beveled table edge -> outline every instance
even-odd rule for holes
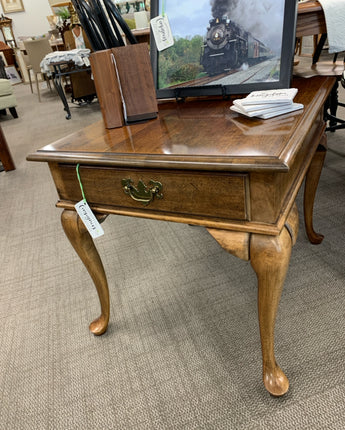
[[[37,150],[38,151],[27,156],[27,161],[46,162],[54,162],[66,164],[83,164],[108,167],[145,168],[173,169],[215,171],[226,171],[230,172],[239,171],[272,171],[289,172],[289,167],[286,162],[276,157],[220,157],[200,156],[196,159],[195,155],[192,160],[185,156],[181,156],[145,154],[135,154],[133,155],[117,153],[116,154],[91,152],[62,152]]]

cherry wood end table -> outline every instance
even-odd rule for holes
[[[291,85],[299,90],[294,101],[305,104],[303,110],[267,120],[249,119],[230,111],[231,100],[210,100],[168,101],[159,103],[159,115],[157,119],[112,130],[105,129],[102,120],[43,148],[28,156],[28,160],[48,163],[59,197],[56,207],[63,208],[62,223],[65,233],[89,272],[98,292],[102,315],[90,324],[90,331],[99,336],[106,331],[109,319],[109,292],[103,265],[92,239],[76,212],[74,205],[81,200],[81,191],[76,172],[77,164],[87,200],[100,222],[109,214],[114,214],[193,224],[204,226],[225,250],[242,259],[250,261],[258,280],[258,309],[263,365],[263,379],[265,387],[272,395],[279,396],[287,392],[290,383],[274,358],[274,329],[277,310],[290,258],[291,250],[296,240],[298,231],[298,215],[295,199],[302,182],[306,178],[304,198],[304,215],[308,237],[312,243],[320,243],[323,237],[313,230],[313,204],[326,150],[325,124],[323,118],[323,106],[334,84],[334,78],[317,77],[309,79],[295,79]]]

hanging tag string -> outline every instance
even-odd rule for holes
[[[166,0],[162,0],[162,16],[164,17],[165,16],[165,12]]]
[[[84,192],[83,187],[80,176],[79,171],[79,162],[76,167],[76,170],[79,183],[83,199],[83,200],[86,204],[86,198]]]

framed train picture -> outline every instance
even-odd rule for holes
[[[154,78],[158,98],[217,95],[242,94],[257,90],[288,88],[291,80],[294,49],[297,8],[297,0],[151,0],[151,26],[155,34],[151,38],[151,58]],[[164,46],[170,36],[171,42]]]

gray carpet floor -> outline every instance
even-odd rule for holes
[[[242,429],[345,429],[345,423],[345,130],[329,134],[329,149],[321,179],[315,207],[315,227],[326,236],[321,246],[313,246],[307,240],[302,222],[297,244],[294,248],[277,318],[276,333],[277,359],[290,379],[290,390],[283,398],[273,398],[265,390],[261,381],[261,359],[256,302],[256,278],[249,264],[226,253],[203,228],[112,215],[104,224],[105,235],[96,242],[107,272],[111,297],[111,318],[108,332],[100,338],[89,333],[88,323],[99,314],[99,305],[95,290],[85,269],[62,232],[59,209],[54,208],[57,196],[47,165],[25,161],[26,154],[101,118],[97,102],[85,107],[72,106],[72,120],[65,120],[61,102],[55,94],[42,90],[42,104],[27,86],[19,85],[15,88],[19,118],[2,117],[0,121],[17,167],[16,171],[0,173],[0,325],[0,430],[75,429],[85,430]]]

